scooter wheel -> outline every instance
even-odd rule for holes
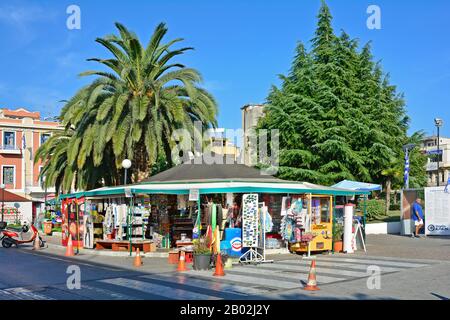
[[[5,238],[2,241],[2,246],[5,248],[10,248],[12,245],[13,244],[9,239]]]

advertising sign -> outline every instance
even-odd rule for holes
[[[189,192],[189,201],[198,201],[199,197],[199,190],[197,189],[190,189]]]
[[[244,194],[242,200],[243,205],[242,222],[242,248],[251,247],[258,247],[258,199],[258,194]]]
[[[14,224],[19,223],[19,225],[22,221],[22,215],[20,211],[16,208],[8,207],[5,206],[3,209],[3,220],[9,224]],[[0,208],[0,214],[2,210]]]
[[[229,253],[231,257],[240,257],[242,253],[242,229],[240,228],[229,228],[225,229],[224,239],[225,245],[223,246],[230,249]]]
[[[93,219],[91,215],[84,215],[83,218],[83,228],[84,232],[83,239],[83,244],[84,248],[94,249],[94,228]]]
[[[445,191],[445,185],[440,187],[433,187],[425,188],[425,235],[450,235],[450,193]]]

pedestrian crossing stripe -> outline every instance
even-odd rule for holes
[[[211,290],[228,293],[241,295],[246,296],[250,294],[260,294],[262,290],[253,288],[254,287],[243,286],[216,281],[214,282],[208,280],[204,280],[184,275],[164,274],[160,274],[158,275],[150,275],[140,276],[143,278],[157,280],[161,280],[162,277],[164,281],[174,283],[180,285],[187,285],[204,289],[207,288]]]
[[[268,273],[266,277],[260,277],[253,275],[244,275],[234,274],[231,272],[227,272],[225,276],[221,279],[228,280],[255,285],[265,287],[269,287],[281,289],[291,289],[299,287],[299,283],[298,283],[292,278],[288,281],[270,279],[270,275]],[[211,271],[191,271],[187,274],[193,275],[204,278],[211,278],[216,279],[216,278]]]
[[[92,299],[97,299],[99,298],[99,294],[104,296],[108,298],[106,299],[113,300],[139,300],[139,298],[134,297],[120,293],[114,291],[85,284],[82,284],[81,289],[81,295],[86,296],[88,291],[92,292]]]
[[[20,300],[56,300],[54,299],[37,293],[29,289],[21,287],[16,287],[18,288],[10,288],[2,290],[0,290],[0,292],[9,295],[15,299]]]
[[[358,271],[344,270],[336,268],[325,268],[317,266],[316,265],[316,269],[318,274],[323,273],[332,274],[338,276],[345,276],[359,278],[368,276],[366,272]],[[260,265],[256,268],[262,268],[268,270],[281,270],[298,272],[302,271],[305,272],[309,272],[310,268],[309,266],[305,265],[304,266],[300,265],[295,266],[295,265],[276,264],[277,265]]]
[[[121,278],[112,278],[114,279],[109,279],[97,280],[100,282],[106,283],[118,286],[130,288],[150,294],[164,297],[170,299],[180,299],[184,300],[188,299],[197,300],[216,300],[220,299],[220,297],[203,294],[198,293],[176,288],[171,287],[133,279]]]
[[[326,258],[322,257],[316,260],[318,262],[323,261],[327,261],[346,262],[364,264],[371,265],[384,266],[382,265],[395,267],[414,268],[427,266],[431,264],[428,264],[423,263],[403,262],[390,260],[372,259],[353,258],[331,257]]]
[[[340,267],[350,269],[363,270],[367,270],[368,265],[363,264],[345,263],[346,262],[340,263],[334,262],[321,260],[317,260],[317,269],[319,273],[322,266],[339,268]],[[285,261],[281,261],[277,263],[291,265],[309,265],[312,263],[307,260],[289,260]],[[400,271],[405,269],[404,268],[394,267],[380,266],[381,273],[396,272]]]
[[[265,278],[272,276],[272,275],[277,277],[289,279],[292,281],[298,281],[307,279],[309,269],[308,267],[307,272],[300,272],[298,268],[292,268],[292,273],[283,273],[284,270],[278,270],[280,269],[275,270],[275,265],[272,273],[269,273],[267,269],[259,269],[260,266],[256,267],[237,267],[227,271],[227,274],[236,272],[241,273],[245,273],[249,274],[260,275]],[[346,278],[321,275],[317,275],[317,280],[321,283],[330,283],[339,281],[346,280]]]

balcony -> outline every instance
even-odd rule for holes
[[[46,190],[43,188],[39,186],[28,186],[24,189],[26,189],[26,193],[31,195],[34,196],[37,194],[42,194],[42,197],[46,191],[48,193],[46,194],[54,193],[56,192],[55,187],[51,187]]]
[[[21,154],[21,149],[14,145],[0,145],[0,153],[5,154]]]

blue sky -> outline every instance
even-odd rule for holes
[[[308,44],[314,32],[316,17],[320,4],[320,0],[287,1],[260,1],[240,0],[218,1],[175,0],[83,1],[26,1],[1,0],[0,7],[0,107],[12,108],[23,107],[41,112],[42,116],[58,115],[61,105],[60,100],[68,99],[90,79],[76,77],[79,72],[96,68],[95,63],[85,61],[91,57],[108,57],[104,49],[94,42],[95,38],[115,32],[114,22],[119,21],[138,34],[145,44],[158,22],[166,22],[169,28],[168,38],[183,37],[187,46],[192,46],[196,49],[182,57],[181,62],[198,69],[203,75],[205,87],[215,95],[220,106],[219,125],[226,128],[240,128],[240,107],[248,103],[264,102],[271,85],[279,83],[277,75],[288,72],[296,44],[300,40]],[[439,116],[447,123],[441,132],[450,137],[450,2],[445,0],[425,1],[354,0],[350,1],[328,0],[334,18],[333,25],[336,31],[343,29],[363,44],[371,39],[375,58],[382,61],[384,69],[391,74],[391,79],[405,95],[408,113],[411,118],[411,132],[422,129],[429,133],[434,133],[433,118]],[[369,30],[366,26],[367,8],[371,3],[381,7],[382,30]],[[81,30],[69,30],[66,26],[66,7],[76,3],[81,9]]]

